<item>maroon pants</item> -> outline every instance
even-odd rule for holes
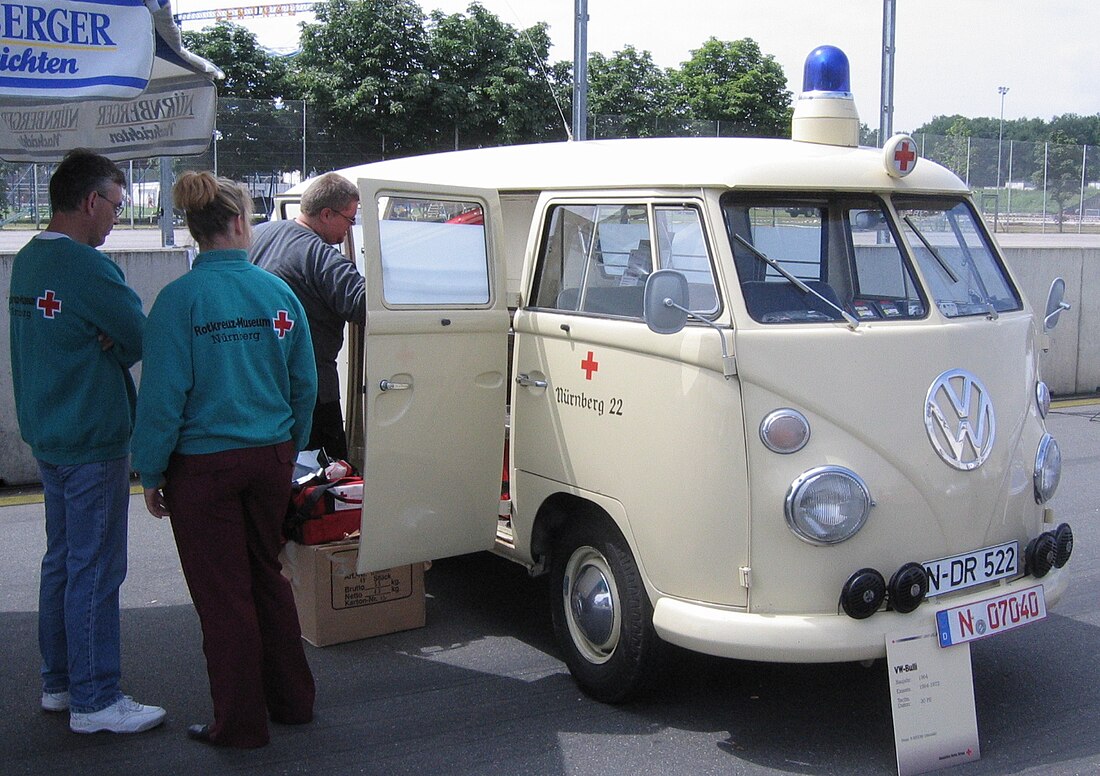
[[[290,441],[273,446],[233,450],[203,455],[173,455],[166,476],[165,494],[181,564],[200,621],[214,711],[210,733],[212,742],[234,747],[259,747],[269,742],[267,719],[292,725],[311,721],[316,688],[301,642],[300,628],[290,583],[280,574],[281,527],[289,499],[293,452]]]

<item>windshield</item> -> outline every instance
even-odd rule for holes
[[[950,317],[993,314],[1021,309],[1021,301],[990,244],[983,228],[967,203],[960,199],[920,197],[894,197],[893,202],[901,220],[901,229],[919,265],[935,304],[943,315]]]
[[[928,309],[912,269],[900,246],[883,201],[868,195],[784,195],[737,192],[724,196],[723,211],[741,287],[749,314],[762,323],[800,323],[910,319],[924,317]]]

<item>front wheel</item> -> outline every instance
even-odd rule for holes
[[[614,526],[597,518],[572,526],[555,544],[552,566],[554,631],[566,663],[582,690],[597,700],[612,703],[625,701],[642,689],[652,677],[660,643],[652,624],[652,607],[645,591],[637,565],[628,545]]]

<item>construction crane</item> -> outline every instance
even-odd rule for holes
[[[175,14],[174,18],[178,24],[188,21],[214,20],[219,21],[226,21],[242,19],[271,17],[313,12],[319,2],[302,2],[298,3],[280,3],[228,8],[211,9],[200,11]]]

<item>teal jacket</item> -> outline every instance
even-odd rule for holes
[[[150,311],[145,338],[145,351],[133,441],[133,468],[140,473],[144,488],[162,486],[171,453],[193,455],[270,445],[292,440],[296,450],[302,450],[309,437],[317,388],[316,369],[307,318],[297,298],[283,281],[248,262],[245,250],[222,250],[199,253],[190,272],[163,288]]]
[[[30,241],[14,258],[9,291],[10,341],[13,388],[20,432],[37,459],[56,465],[76,465],[121,458],[128,454],[137,391],[128,369],[141,359],[144,323],[141,300],[125,282],[123,271],[103,253],[66,237],[52,239],[39,236]],[[104,333],[114,345],[104,352],[97,338]]]

